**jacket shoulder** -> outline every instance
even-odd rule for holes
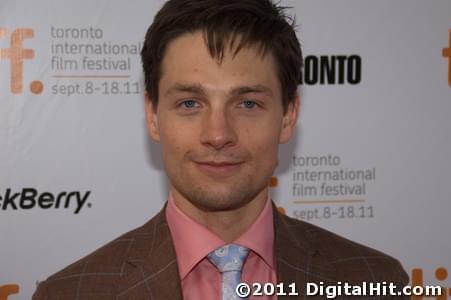
[[[113,240],[84,257],[52,275],[40,283],[32,299],[34,300],[47,299],[75,299],[76,295],[85,294],[92,294],[92,299],[110,299],[116,294],[117,281],[126,274],[135,269],[134,264],[143,261],[147,255],[151,252],[154,244],[155,237],[158,233],[166,224],[161,212],[145,224],[126,233]]]
[[[373,282],[393,282],[402,285],[406,285],[409,279],[407,274],[398,260],[382,252],[348,239],[337,234],[309,223],[286,216],[282,216],[284,222],[295,236],[307,237],[307,241],[298,238],[297,243],[308,243],[318,257],[320,257],[324,264],[334,268],[337,274],[336,279],[340,281],[354,282],[356,283],[364,281]]]

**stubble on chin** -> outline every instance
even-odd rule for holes
[[[198,209],[207,212],[214,212],[235,210],[246,205],[258,195],[266,186],[264,183],[258,184],[252,181],[252,175],[247,175],[243,178],[238,178],[228,183],[219,181],[215,182],[211,180],[200,182],[192,180],[186,180],[184,184],[177,184],[177,182],[173,182],[174,188],[187,200]]]

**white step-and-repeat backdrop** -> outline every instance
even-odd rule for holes
[[[277,205],[289,215],[321,226],[399,258],[409,274],[412,284],[438,284],[446,288],[443,299],[451,298],[451,1],[400,0],[396,1],[345,0],[339,1],[282,1],[296,16],[305,57],[302,90],[302,110],[296,136],[292,143],[281,147],[281,163],[272,182],[272,193]],[[167,185],[162,168],[159,145],[150,142],[145,130],[142,75],[139,54],[145,32],[163,1],[147,0],[132,1],[31,1],[1,0],[0,5],[0,300],[30,299],[36,283],[126,231],[142,224],[160,210],[167,196]]]

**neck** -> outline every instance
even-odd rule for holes
[[[268,188],[263,189],[257,196],[243,205],[235,209],[222,211],[211,211],[203,210],[194,205],[173,188],[171,188],[171,193],[176,205],[181,211],[194,220],[206,227],[227,243],[231,243],[240,237],[255,221],[262,211],[268,198]]]

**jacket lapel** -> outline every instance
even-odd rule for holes
[[[275,238],[275,250],[277,262],[277,268],[278,282],[284,282],[287,293],[291,290],[287,287],[291,283],[296,283],[297,292],[301,295],[305,295],[306,282],[317,282],[321,281],[328,282],[335,281],[336,275],[336,269],[326,261],[320,252],[313,238],[312,238],[303,222],[294,220],[287,217],[278,212],[277,208],[273,206],[274,214]],[[294,299],[287,294],[287,297],[279,296],[279,299]]]
[[[142,253],[141,258],[136,260],[132,258],[128,261],[129,267],[133,268],[120,284],[118,299],[140,299],[163,300],[171,299],[178,300],[182,300],[182,295],[180,283],[180,279],[174,247],[165,216],[165,208],[143,227],[142,234],[136,235],[134,244],[140,249],[131,249]]]
[[[135,258],[131,256],[124,268],[129,271],[122,281],[118,285],[118,299],[183,300],[176,257],[172,240],[166,220],[164,209],[143,227],[134,237],[136,246],[130,250],[142,253]],[[289,293],[288,284],[296,282],[297,292],[301,295],[305,295],[306,282],[317,282],[321,281],[328,282],[335,281],[337,272],[333,266],[327,263],[326,259],[322,256],[316,243],[307,230],[304,222],[291,219],[279,213],[277,208],[273,205],[275,233],[275,250],[277,265],[277,281],[285,283],[285,290]],[[279,297],[279,299],[294,299],[288,295]]]

